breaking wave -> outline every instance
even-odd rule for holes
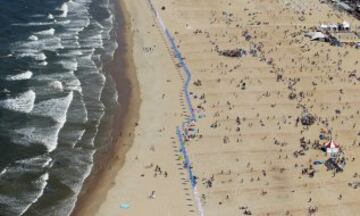
[[[6,109],[19,112],[30,113],[33,109],[36,96],[35,92],[31,90],[30,90],[26,92],[18,95],[17,97],[3,100],[0,101],[0,107]]]
[[[65,3],[63,3],[59,9],[60,12],[61,10],[62,14],[61,13],[60,17],[67,17],[68,13],[69,8],[68,10],[68,5],[65,1]]]
[[[71,102],[72,102],[73,98],[73,92],[70,92],[66,97],[60,98],[56,98],[43,101],[36,104],[35,105],[31,113],[31,114],[40,116],[49,117],[55,120],[57,123],[64,124],[66,120],[66,115]]]
[[[54,28],[50,28],[50,29],[37,32],[34,34],[41,35],[54,35],[55,31],[55,29]]]
[[[21,80],[26,80],[31,79],[31,78],[33,75],[34,74],[30,71],[25,71],[25,72],[15,75],[10,75],[6,77],[6,80],[10,81]]]
[[[106,79],[111,75],[102,68],[111,58],[117,46],[113,27],[114,17],[109,9],[109,0],[61,0],[59,1],[22,1],[20,5],[18,1],[3,2],[0,12],[15,9],[14,13],[3,13],[0,23],[9,15],[14,15],[15,19],[8,21],[7,28],[0,28],[0,34],[7,40],[4,44],[6,51],[2,54],[0,68],[11,73],[1,76],[0,80],[4,85],[0,93],[0,112],[6,114],[0,121],[0,134],[6,139],[0,140],[7,152],[0,152],[0,187],[10,189],[0,193],[0,215],[8,216],[31,215],[35,213],[39,215],[69,215],[74,207],[84,181],[90,173],[93,165],[93,156],[99,143],[105,140],[101,124],[106,111],[113,109],[116,99],[111,79]],[[7,154],[12,157],[3,159]]]

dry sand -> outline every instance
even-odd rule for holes
[[[254,215],[308,215],[308,208],[316,209],[315,215],[359,215],[360,197],[357,190],[348,184],[360,181],[359,168],[360,96],[358,62],[360,56],[358,50],[352,47],[335,47],[323,42],[316,42],[304,37],[304,32],[322,23],[349,21],[356,30],[360,22],[345,14],[335,11],[328,5],[316,0],[241,0],[237,1],[173,0],[155,0],[154,4],[175,39],[193,75],[193,81],[200,81],[202,85],[191,85],[192,100],[198,116],[195,129],[199,131],[186,145],[191,158],[194,173],[198,178],[198,188],[206,216],[233,215],[243,215],[246,209]],[[142,103],[140,107],[139,124],[136,128],[133,146],[127,154],[125,164],[113,181],[113,186],[108,192],[105,200],[96,200],[102,204],[95,215],[198,215],[190,185],[178,157],[175,127],[183,122],[187,112],[182,93],[183,76],[168,48],[166,42],[146,1],[125,0],[124,4],[129,13],[133,35],[133,55],[140,87]],[[340,144],[348,159],[344,172],[334,175],[322,165],[313,167],[314,177],[301,173],[316,160],[325,160],[326,156],[321,151],[314,149],[312,144],[318,142],[320,129],[326,127],[332,128],[334,139]],[[305,108],[318,119],[313,126],[305,127],[295,122]],[[220,56],[216,50],[241,48],[247,51],[247,55],[240,58]],[[305,155],[296,157],[293,153],[302,149],[299,142],[303,136],[305,141]],[[120,209],[120,203],[130,203],[130,209]],[[157,164],[162,172],[153,172]],[[147,198],[155,190],[155,199]],[[253,55],[249,53],[251,48],[258,49]],[[291,92],[296,98],[289,99]]]
[[[75,215],[178,215],[185,215],[194,211],[191,189],[186,178],[186,174],[183,170],[181,162],[177,160],[178,145],[175,132],[176,126],[183,120],[186,113],[181,93],[183,82],[180,70],[176,66],[174,60],[170,54],[163,37],[156,24],[148,5],[144,2],[139,4],[133,1],[125,1],[124,5],[129,12],[128,21],[131,26],[129,30],[132,34],[132,53],[140,89],[141,102],[138,121],[128,123],[136,126],[134,131],[123,135],[120,139],[124,139],[125,135],[134,136],[132,148],[127,152],[124,165],[121,160],[115,161],[114,167],[122,164],[122,168],[115,178],[100,178],[105,182],[99,182],[98,188],[107,187],[109,180],[112,187],[109,191],[99,190],[88,199],[88,203],[83,203]],[[119,207],[126,202],[131,207],[125,210]],[[155,190],[155,199],[149,199],[149,195]],[[105,172],[116,172],[116,169],[110,169]],[[158,165],[161,171],[154,172]],[[106,196],[105,201],[103,197],[104,191]],[[181,211],[174,211],[179,207]]]

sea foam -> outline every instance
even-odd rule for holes
[[[52,119],[56,121],[56,124],[52,126],[43,128],[41,127],[31,127],[17,130],[16,133],[22,136],[18,138],[15,142],[25,145],[29,145],[31,143],[40,143],[46,146],[49,152],[51,152],[56,149],[58,142],[58,136],[60,131],[64,125],[66,121],[67,113],[70,105],[73,99],[73,92],[70,92],[66,97],[51,99],[40,102],[35,105],[33,110],[30,114],[34,115],[52,118]]]
[[[51,99],[40,102],[36,104],[35,105],[33,110],[31,114],[40,116],[49,117],[50,117],[56,121],[57,123],[64,124],[66,120],[66,117],[67,111],[73,98],[73,92],[70,92],[66,97],[58,98]]]
[[[67,17],[68,13],[68,6],[66,2],[62,4],[62,6],[58,9],[63,13],[59,16],[62,17]]]
[[[30,146],[34,144],[39,144],[44,145],[47,149],[48,152],[51,152],[56,149],[58,142],[58,136],[60,131],[64,124],[65,123],[56,123],[56,124],[52,126],[42,127],[30,127],[14,130],[14,131],[16,135],[16,139],[11,140],[15,143],[20,144],[26,146]]]
[[[35,41],[39,40],[38,39],[38,37],[34,35],[32,35],[28,37],[28,40]]]
[[[57,37],[48,37],[35,41],[27,41],[19,42],[14,44],[14,50],[19,51],[17,52],[34,53],[39,52],[39,50],[54,50],[63,48],[61,44],[61,39]]]
[[[51,14],[48,14],[47,18],[53,20],[54,18],[55,17]]]
[[[49,86],[54,89],[61,91],[63,91],[64,88],[61,82],[56,80],[57,81],[53,81],[49,83]]]
[[[62,67],[68,70],[72,71],[76,71],[78,68],[78,63],[76,59],[74,58],[70,58],[72,59],[64,59],[60,61],[59,62],[60,65],[62,65]]]
[[[36,96],[35,92],[32,90],[30,90],[26,92],[21,94],[14,98],[7,99],[0,101],[0,107],[10,110],[15,111],[27,113],[30,113],[33,109]]]
[[[46,173],[39,177],[34,183],[38,189],[37,194],[33,194],[32,201],[27,205],[24,208],[20,214],[21,215],[23,215],[32,205],[33,204],[37,202],[39,198],[43,195],[45,188],[46,187],[48,183],[49,175],[48,173]]]
[[[18,54],[18,57],[29,57],[34,59],[38,61],[43,61],[47,59],[46,55],[44,53],[40,52],[33,52],[29,51],[27,52]]]
[[[49,29],[37,32],[34,34],[41,35],[54,35],[55,31],[55,29],[53,28],[51,28]]]
[[[25,71],[25,72],[15,75],[10,75],[6,77],[6,80],[10,81],[21,80],[26,80],[31,79],[31,78],[33,75],[34,74],[30,71]]]

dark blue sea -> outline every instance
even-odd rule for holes
[[[117,94],[113,80],[105,68],[106,63],[112,61],[113,55],[117,47],[116,34],[113,28],[115,20],[112,3],[107,0],[0,0],[0,216],[36,215],[68,216],[73,209],[84,181],[91,171],[96,150],[105,138],[101,137],[101,126],[107,113],[117,109]]]

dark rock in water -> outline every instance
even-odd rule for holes
[[[301,117],[301,121],[302,125],[310,126],[311,125],[315,123],[315,117],[312,115],[308,113],[306,113]]]

